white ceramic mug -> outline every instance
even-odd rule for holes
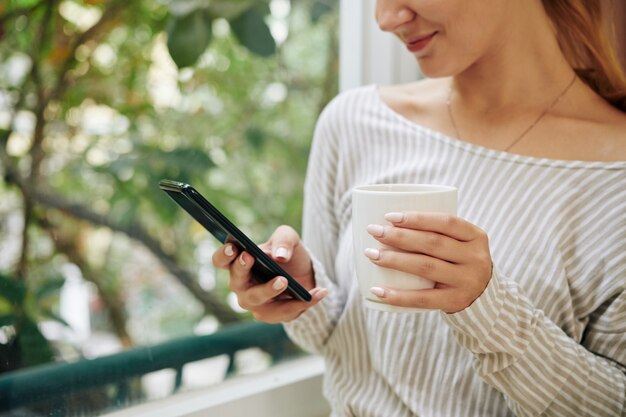
[[[417,184],[381,184],[360,186],[352,189],[352,227],[356,266],[356,270],[360,291],[366,306],[379,310],[400,312],[425,310],[419,309],[393,306],[383,303],[369,291],[371,287],[382,287],[405,290],[425,289],[434,287],[434,282],[412,274],[378,266],[368,259],[364,254],[365,248],[374,248],[385,247],[367,232],[367,226],[371,224],[385,225],[390,223],[384,219],[384,215],[391,212],[419,211],[424,212],[440,212],[456,215],[457,201],[457,191],[455,187],[448,186]]]

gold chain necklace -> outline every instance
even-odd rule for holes
[[[576,73],[574,76],[566,87],[550,104],[517,138],[504,149],[504,151],[508,151],[516,144],[539,122],[559,101],[569,90],[572,87],[577,77]],[[450,120],[455,131],[456,135],[458,139],[462,140],[460,133],[454,119],[452,111],[451,104],[452,89],[450,86],[448,93],[446,104]]]

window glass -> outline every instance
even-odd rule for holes
[[[303,180],[314,122],[322,108],[337,92],[338,48],[338,7],[336,1],[308,0],[160,0],[112,1],[98,0],[14,0],[0,4],[0,196],[0,415],[98,415],[113,409],[221,382],[226,377],[263,370],[282,357],[300,352],[285,340],[283,328],[254,323],[229,291],[227,274],[212,267],[211,256],[219,243],[157,187],[161,178],[190,183],[259,243],[281,223],[300,228]]]

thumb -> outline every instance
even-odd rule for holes
[[[290,260],[294,252],[300,243],[300,238],[297,232],[291,227],[286,225],[282,225],[275,230],[268,242],[268,250],[270,251],[273,258],[281,262],[286,262]]]

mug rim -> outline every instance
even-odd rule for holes
[[[387,184],[370,184],[353,187],[353,193],[372,194],[376,193],[385,194],[405,194],[410,193],[414,194],[427,193],[431,194],[436,193],[444,193],[457,191],[457,188],[453,186],[433,184],[420,184],[398,183],[391,183]]]

